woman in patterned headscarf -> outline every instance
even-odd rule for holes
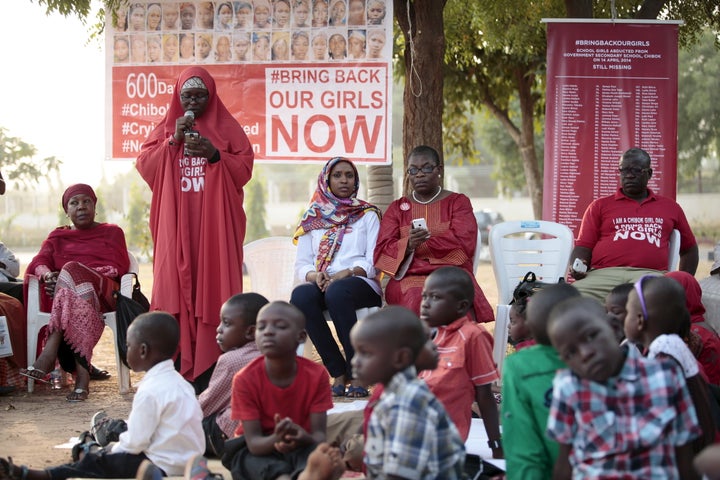
[[[151,308],[169,312],[178,318],[181,329],[179,372],[200,390],[204,389],[213,365],[221,352],[215,340],[220,308],[223,302],[233,295],[242,291],[242,249],[245,232],[246,218],[243,208],[243,187],[251,178],[254,157],[252,147],[242,127],[227,109],[218,96],[214,79],[204,68],[195,66],[184,70],[179,77],[166,115],[144,143],[137,161],[136,167],[153,192],[150,215],[150,225],[154,246],[153,269],[154,279]],[[191,130],[198,135],[187,135]]]
[[[363,397],[368,395],[367,390],[353,380],[351,362],[354,352],[349,339],[350,330],[357,320],[355,310],[360,308],[380,306],[382,293],[373,264],[373,253],[379,229],[380,211],[374,206],[357,198],[359,179],[356,167],[348,158],[336,157],[328,161],[318,176],[317,188],[292,240],[298,245],[295,269],[297,277],[304,283],[293,290],[290,302],[302,310],[306,318],[306,330],[334,381],[332,391],[335,396]],[[345,353],[344,358],[323,315],[323,310],[328,310]]]

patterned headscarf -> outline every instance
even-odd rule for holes
[[[68,203],[72,197],[80,194],[84,194],[89,196],[93,201],[93,203],[97,203],[97,198],[95,193],[91,186],[84,184],[79,183],[72,185],[65,190],[62,197],[62,205],[65,212],[67,213]]]
[[[187,89],[195,88],[208,90],[208,88],[200,77],[192,77],[185,81],[181,87],[181,91]]]
[[[317,271],[325,271],[332,262],[335,254],[340,248],[347,227],[356,221],[369,211],[374,212],[379,218],[381,214],[378,208],[362,200],[356,198],[359,187],[359,175],[356,167],[349,159],[342,157],[334,157],[327,162],[318,176],[318,184],[308,209],[304,214],[294,235],[293,241],[296,245],[299,237],[313,230],[320,229],[326,230],[321,239],[316,264]],[[336,197],[330,190],[330,174],[335,165],[341,162],[346,162],[353,167],[355,175],[355,182],[352,194],[347,198]]]

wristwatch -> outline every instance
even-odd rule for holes
[[[498,449],[502,448],[502,441],[500,440],[489,440],[487,443],[489,448],[494,449]]]

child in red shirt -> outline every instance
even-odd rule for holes
[[[304,470],[309,455],[326,436],[326,411],[333,407],[327,370],[321,365],[296,355],[297,345],[306,339],[304,315],[298,308],[286,302],[275,301],[262,308],[257,317],[255,340],[262,356],[257,358],[236,374],[233,380],[231,406],[232,418],[241,421],[235,432],[238,438],[226,442],[223,463],[232,473],[234,479],[275,479],[286,474],[294,478]]]
[[[426,381],[430,389],[443,404],[458,430],[463,441],[467,440],[471,421],[473,400],[477,402],[489,440],[488,444],[493,453],[493,458],[500,458],[504,456],[500,439],[498,408],[491,387],[492,383],[499,378],[492,356],[493,339],[481,324],[475,322],[466,315],[473,303],[474,293],[473,283],[467,272],[457,267],[441,267],[428,276],[424,285],[419,317],[431,328],[437,328],[437,335],[434,340],[440,357],[438,368],[421,372],[419,376]]]

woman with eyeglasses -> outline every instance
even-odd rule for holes
[[[383,216],[374,256],[375,267],[391,276],[385,290],[386,303],[402,305],[420,315],[423,286],[427,276],[441,266],[456,266],[465,269],[473,280],[475,291],[473,310],[474,319],[479,322],[494,322],[494,313],[475,278],[473,264],[478,230],[471,203],[467,196],[444,189],[441,182],[442,166],[437,151],[427,146],[418,146],[411,151],[406,172],[412,188],[412,193],[392,202]]]
[[[150,226],[154,246],[153,267],[154,281],[150,309],[170,312],[178,319],[181,330],[180,357],[177,364],[181,374],[195,385],[197,392],[205,388],[213,366],[220,352],[215,340],[221,305],[227,298],[242,291],[242,249],[245,232],[246,218],[243,208],[243,187],[251,178],[254,157],[252,147],[242,127],[227,109],[218,95],[214,79],[204,68],[195,66],[186,69],[179,76],[166,114],[142,146],[136,167],[152,191]]]

